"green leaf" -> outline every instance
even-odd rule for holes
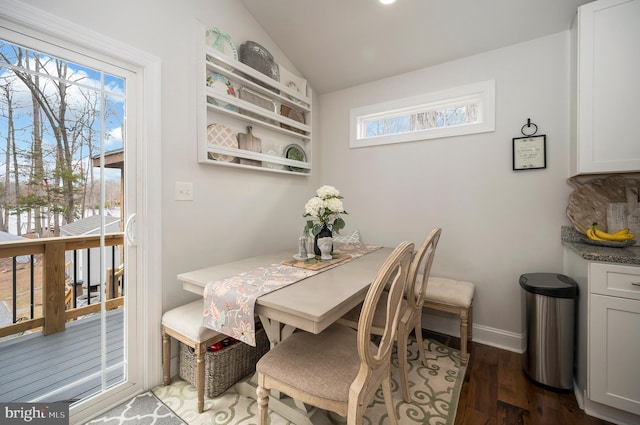
[[[338,235],[340,231],[340,230],[344,228],[345,227],[345,223],[343,219],[339,217],[339,218],[336,219],[333,224],[333,231],[335,231]]]

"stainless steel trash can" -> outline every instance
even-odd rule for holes
[[[575,315],[575,303],[578,293],[577,283],[572,279],[564,275],[552,273],[529,273],[521,275],[519,282],[525,293],[525,315],[526,347],[522,359],[522,366],[525,373],[531,380],[551,390],[570,391],[573,385]]]

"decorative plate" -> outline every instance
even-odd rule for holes
[[[287,146],[284,150],[284,157],[288,159],[306,162],[306,155],[302,147],[296,144],[292,144]],[[303,172],[304,170],[303,168],[288,166],[286,167],[291,171],[299,172]]]
[[[234,97],[236,97],[236,93],[234,87],[228,79],[222,75],[218,73],[212,72],[207,75],[207,86],[217,93],[218,93]],[[207,97],[208,102],[232,111],[236,111],[236,107],[232,104],[224,102],[212,97]]]
[[[217,145],[235,148],[238,149],[238,144],[236,136],[230,128],[222,124],[210,124],[207,129],[208,144]],[[207,156],[211,159],[227,162],[232,162],[237,158],[233,156],[209,152]]]
[[[276,106],[275,102],[268,98],[258,93],[243,86],[239,90],[239,98],[260,107],[270,111],[271,112],[276,113]],[[263,116],[244,109],[240,108],[239,113],[276,125],[276,121],[266,118]]]
[[[276,105],[274,101],[256,92],[245,87],[240,87],[239,92],[239,98],[260,107],[268,110],[274,113],[276,112]]]
[[[289,88],[293,89],[294,91],[301,92],[301,90],[295,82],[291,81],[285,85]],[[294,102],[300,105],[302,105],[305,103],[291,95],[287,95],[288,98]]]
[[[280,110],[281,115],[298,122],[305,124],[305,116],[303,112],[296,109],[291,108],[285,105],[281,105]],[[302,134],[305,134],[305,131],[295,128],[286,124],[281,124],[281,127],[286,129],[292,131]]]
[[[271,144],[267,142],[265,144],[263,141],[263,153],[269,155],[277,157],[283,157],[283,150],[281,145],[275,144]],[[277,163],[263,161],[262,163],[263,167],[280,170],[286,169],[284,165]]]
[[[231,41],[231,37],[227,34],[214,27],[206,30],[206,40],[205,42],[208,47],[211,47],[236,60],[238,60],[238,53],[235,47]]]
[[[259,44],[252,41],[247,41],[240,46],[240,61],[263,74],[279,82],[280,80],[279,66],[274,60],[272,54]],[[269,89],[278,93],[279,91],[259,81],[253,81]]]
[[[306,96],[307,88],[307,81],[303,78],[296,75],[291,72],[284,67],[280,65],[279,67],[280,75],[280,82],[284,85],[300,93],[304,96]],[[294,102],[304,106],[304,102],[291,95],[287,95],[288,98]]]

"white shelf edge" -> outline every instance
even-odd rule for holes
[[[247,115],[242,114],[208,102],[206,102],[207,108],[236,118],[242,120],[250,122],[253,124],[279,132],[286,135],[300,139],[304,141],[311,141],[311,135],[298,133],[264,121]],[[242,109],[248,109],[247,107]]]
[[[282,157],[259,153],[247,150],[241,149],[218,145],[207,145],[207,152],[227,155],[237,157],[244,159],[258,160],[260,161],[307,169],[311,169],[311,163],[309,162],[298,161]]]
[[[311,170],[308,172],[301,172],[293,171],[285,169],[281,169],[265,167],[251,165],[247,164],[243,164],[232,162],[227,162],[208,159],[200,160],[199,163],[210,165],[214,165],[245,169],[250,170],[257,170],[266,172],[270,172],[283,174],[299,176],[311,176]]]
[[[246,87],[261,94],[277,100],[281,103],[306,113],[311,113],[311,105],[301,101],[300,102],[290,99],[272,91],[254,82],[219,65],[207,61],[207,72],[211,69],[216,73],[223,75],[223,76],[236,84],[240,84],[242,87]],[[236,89],[240,90],[237,86]]]
[[[311,127],[301,122],[292,119],[244,100],[239,98],[216,92],[209,88],[206,91],[207,96],[217,99],[225,103],[231,104],[240,109],[243,109],[264,117],[299,129],[306,132],[311,133]],[[244,115],[239,112],[228,110],[231,112],[235,112],[240,115]]]
[[[205,47],[205,53],[219,61],[236,69],[245,74],[266,84],[299,100],[306,104],[311,105],[312,101],[311,97],[294,90],[267,76],[243,63],[232,58],[210,47]],[[219,67],[229,74],[238,76],[227,70],[223,67]],[[258,87],[263,87],[258,84],[253,83]],[[271,94],[277,94],[272,92],[271,92]],[[208,60],[207,62],[211,64]]]

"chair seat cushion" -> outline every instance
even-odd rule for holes
[[[267,376],[277,376],[279,380],[305,393],[328,400],[347,403],[348,399],[350,386],[357,375],[361,364],[357,351],[357,332],[349,327],[338,324],[334,324],[319,334],[315,334],[299,331],[295,333],[274,347],[261,358],[256,367],[257,371]],[[376,348],[372,343],[372,349]]]
[[[162,317],[162,325],[175,331],[183,335],[196,342],[204,342],[221,334],[203,325],[204,317],[204,299],[200,299],[185,305],[173,309],[164,313]]]
[[[427,285],[425,297],[425,301],[435,302],[450,305],[467,308],[471,306],[474,294],[475,286],[472,282],[456,280],[447,278],[430,276]],[[420,282],[423,277],[419,276]]]

